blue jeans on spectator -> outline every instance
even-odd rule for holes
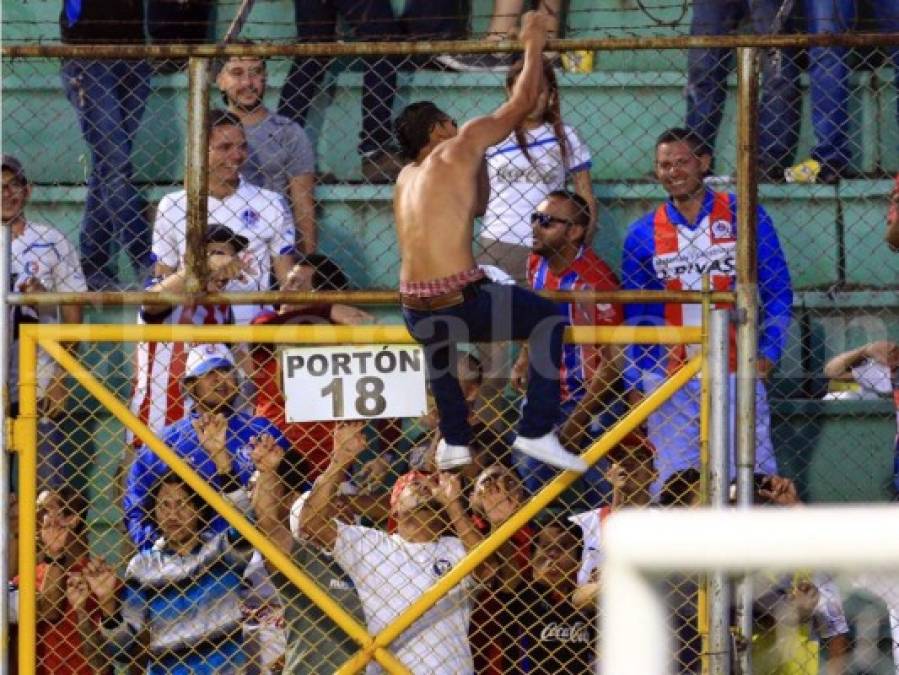
[[[88,180],[86,203],[80,236],[80,249],[83,271],[91,288],[115,283],[117,278],[116,260],[119,242],[125,247],[137,276],[142,277],[149,267],[151,234],[145,211],[145,204],[133,182],[131,155],[135,138],[150,92],[150,65],[144,61],[110,61],[68,60],[63,63],[61,75],[66,96],[77,112],[82,134],[91,151],[91,172]]]
[[[759,165],[775,173],[790,164],[798,142],[801,101],[798,80],[799,73],[792,50],[777,50],[763,54],[763,76],[759,118]],[[688,50],[688,70],[686,126],[704,140],[709,151],[713,153],[727,94],[727,77],[733,68],[733,50],[700,48]],[[749,11],[749,0],[694,0],[691,30],[691,35],[720,35],[734,33],[739,23]],[[766,34],[775,30],[775,18],[782,0],[753,0],[751,14],[752,27],[755,33]]]
[[[437,311],[421,311],[403,308],[406,325],[411,334],[424,347],[428,380],[440,414],[439,428],[446,442],[453,445],[468,445],[472,439],[472,432],[467,420],[469,409],[458,382],[456,368],[458,343],[528,340],[530,361],[527,397],[518,427],[519,435],[528,438],[536,438],[551,432],[560,419],[559,397],[560,393],[559,376],[564,329],[567,324],[567,318],[560,314],[556,304],[518,286],[485,283],[479,286],[475,295],[459,305]]]
[[[397,38],[400,32],[389,0],[294,0],[297,37],[299,42],[329,41],[334,39],[339,15],[352,27],[358,39],[373,41]],[[397,68],[394,59],[383,57],[366,61],[362,90],[362,127],[358,151],[365,156],[392,146],[392,107],[396,92]],[[312,101],[318,93],[329,59],[298,57],[294,62],[282,89],[277,113],[295,121],[304,127]]]
[[[816,144],[811,153],[813,158],[837,171],[844,169],[851,162],[852,150],[849,144],[849,116],[848,112],[850,67],[847,61],[848,49],[844,47],[814,47],[809,49],[809,69],[813,127],[815,132]],[[856,0],[803,0],[808,32],[812,34],[842,33],[852,29],[855,22]],[[875,13],[879,31],[887,32],[899,32],[899,6],[894,2],[883,0],[868,4]],[[899,46],[890,50],[897,93],[899,91]],[[899,96],[897,96],[897,119],[899,119]]]

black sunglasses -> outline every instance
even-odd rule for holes
[[[576,224],[572,220],[554,217],[549,214],[541,212],[532,212],[530,219],[532,225],[536,224],[545,229],[552,227],[554,223],[561,223],[567,226]]]

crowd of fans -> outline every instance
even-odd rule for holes
[[[559,382],[562,414],[551,420],[565,449],[576,455],[695,354],[691,347],[565,345],[559,370],[548,376],[525,348],[504,374],[504,352],[455,350],[442,385],[461,389],[472,438],[470,455],[449,452],[437,409],[413,425],[394,419],[369,423],[287,422],[275,346],[149,342],[137,346],[131,410],[202,478],[254,520],[257,527],[373,635],[384,629],[557,474],[550,465],[512,447],[514,411],[497,414],[497,398],[537,377]],[[39,673],[112,673],[118,663],[146,673],[333,672],[359,649],[340,626],[219,516],[153,452],[131,437],[122,464],[123,510],[131,546],[124,572],[88,551],[86,500],[70,483],[75,469],[59,451],[58,422],[68,399],[64,376],[43,357],[40,366],[38,632]],[[594,667],[604,519],[617,509],[694,507],[700,504],[699,380],[694,378],[578,481],[574,503],[563,499],[517,531],[392,642],[389,650],[414,673],[584,673]],[[717,290],[734,287],[737,196],[707,187],[717,126],[695,79],[724,76],[702,62],[712,54],[691,54],[687,126],[663,131],[655,143],[654,174],[669,199],[631,225],[623,245],[620,279],[592,248],[598,211],[590,182],[591,150],[562,118],[552,59],[546,59],[536,105],[512,134],[486,152],[485,175],[490,184],[479,261],[489,279],[539,290],[699,290],[706,273]],[[226,108],[209,112],[209,225],[206,233],[207,291],[342,290],[350,286],[335,263],[317,252],[314,150],[301,125],[323,66],[312,58],[295,62],[276,113],[265,109],[266,63],[257,57],[232,57],[217,64],[216,82]],[[152,270],[149,292],[184,291],[187,193],[176,191],[163,197],[150,228],[131,180],[130,151],[149,88],[150,67],[141,62],[68,61],[63,65],[63,80],[93,155],[79,255],[58,230],[26,219],[30,185],[22,161],[3,155],[3,222],[12,232],[12,288],[18,292],[100,290],[116,283],[109,263],[119,236],[138,274]],[[760,672],[815,672],[825,651],[829,672],[841,673],[849,644],[840,591],[831,578],[799,574],[761,584],[753,609],[757,634],[741,636]],[[799,504],[796,486],[778,473],[764,385],[783,352],[793,302],[789,271],[771,217],[758,207],[759,342],[757,396],[757,503],[785,507]],[[170,305],[160,302],[141,306],[137,321],[144,324],[361,324],[375,319],[352,305]],[[385,57],[367,65],[360,148],[366,179],[391,180],[401,164],[391,149],[391,106],[397,70]],[[572,302],[555,306],[559,325],[700,325],[700,308],[693,305]],[[121,25],[110,40],[108,6],[85,0],[65,3],[60,22],[68,42],[144,40],[143,3],[118,3]],[[837,356],[824,369],[829,378],[854,378],[865,388],[893,395],[899,412],[899,346],[879,341]],[[699,672],[701,651],[696,579],[682,578],[668,582],[680,671]],[[317,32],[340,17],[359,28],[382,30],[394,16],[385,0],[382,20],[368,22],[355,3],[296,1],[298,19],[322,11]],[[838,140],[817,139],[822,181],[839,180],[848,165]],[[43,321],[81,322],[80,309],[62,304],[56,312],[17,308],[13,324]],[[887,242],[897,246],[899,176],[888,218]],[[427,137],[457,128],[454,120],[436,116]],[[521,10],[497,4],[492,34],[503,35],[500,18]],[[12,573],[16,574],[18,537],[15,517],[10,524]],[[511,100],[523,65],[512,64],[506,85]],[[429,16],[413,1],[406,12],[421,28]],[[504,65],[461,60],[450,65],[461,70]],[[841,55],[821,49],[815,67]],[[146,21],[162,26],[151,1]],[[714,81],[704,96],[724,95]],[[732,18],[718,17],[722,32]],[[899,451],[894,484],[899,492]],[[452,37],[452,25],[435,32]],[[9,590],[16,610],[18,588]]]

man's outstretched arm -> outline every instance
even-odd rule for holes
[[[547,37],[547,32],[551,18],[545,11],[531,11],[522,16],[522,26],[519,37],[524,46],[524,65],[521,73],[516,80],[508,99],[492,114],[476,118],[463,125],[459,133],[460,145],[477,155],[482,155],[487,148],[503,140],[519,125],[533,109],[537,101],[543,82],[543,68],[542,53]]]

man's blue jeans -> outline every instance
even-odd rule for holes
[[[559,399],[560,395],[559,376],[564,329],[568,322],[554,303],[518,286],[485,283],[479,287],[474,297],[457,306],[435,311],[403,310],[406,324],[413,337],[424,346],[429,383],[437,404],[440,417],[439,428],[447,444],[468,445],[473,437],[467,420],[469,411],[457,378],[457,347],[459,343],[528,340],[530,359],[527,398],[518,427],[519,435],[529,438],[540,437],[550,432],[560,419]]]
[[[92,287],[117,280],[116,260],[119,244],[125,246],[136,274],[143,275],[149,266],[151,233],[145,214],[145,203],[133,183],[131,157],[134,141],[150,92],[150,65],[144,61],[108,61],[68,60],[63,63],[61,77],[66,96],[77,112],[82,134],[91,151],[91,172],[88,180],[85,210],[80,233],[80,249],[83,271]]]
[[[799,73],[794,54],[788,49],[765,53],[762,60],[763,76],[759,118],[759,166],[776,169],[788,166],[791,162],[797,145],[801,103],[798,79]],[[727,77],[733,68],[734,56],[732,50],[699,48],[688,50],[688,70],[686,126],[697,134],[713,154],[727,94]],[[691,35],[721,35],[735,32],[739,23],[750,10],[748,0],[694,0],[691,28]],[[753,0],[751,14],[753,32],[763,34],[772,32],[781,0]]]
[[[323,42],[335,40],[338,16],[352,27],[356,39],[373,41],[395,39],[400,31],[389,0],[294,0],[297,38],[301,42]],[[397,87],[397,70],[396,59],[388,57],[366,59],[362,88],[362,129],[360,135],[359,152],[364,155],[388,148],[393,140],[392,109]],[[314,99],[321,89],[321,82],[330,60],[326,58],[298,57],[294,61],[282,89],[277,112],[305,127],[307,115]]]
[[[812,151],[812,157],[838,171],[849,164],[853,154],[849,142],[849,115],[848,111],[850,70],[847,60],[848,49],[843,47],[814,47],[809,50],[809,69],[812,110],[812,122],[817,142]],[[842,33],[852,29],[855,23],[856,0],[804,0],[804,7],[808,32],[812,34]],[[879,30],[885,32],[899,32],[899,8],[895,2],[883,0],[869,3],[876,16]],[[890,50],[894,71],[894,81],[899,92],[899,46]],[[897,119],[899,119],[899,96],[897,96]]]

